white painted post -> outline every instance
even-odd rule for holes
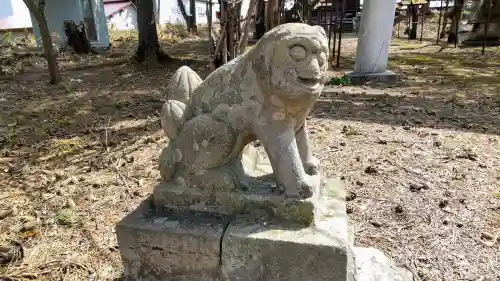
[[[390,42],[391,42],[393,26],[397,0],[365,0],[363,4],[360,27],[358,34],[358,42],[354,70],[350,75],[351,77],[366,78],[380,78],[381,80],[390,79],[396,74],[387,71],[388,55]]]

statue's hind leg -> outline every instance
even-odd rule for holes
[[[217,186],[219,188],[234,188],[235,184],[230,169],[226,169],[226,164],[230,163],[238,154],[234,152],[235,137],[227,124],[222,121],[216,120],[209,114],[205,114],[196,117],[188,121],[182,128],[176,140],[177,147],[178,167],[176,175],[189,186],[195,186],[208,188]]]

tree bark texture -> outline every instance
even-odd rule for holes
[[[409,7],[411,18],[410,16],[411,22],[409,34],[410,39],[417,39],[418,19],[418,6],[414,5],[413,5]]]
[[[187,14],[186,8],[182,0],[177,0],[177,3],[183,17],[186,22],[186,27],[189,32],[190,29],[190,23],[191,23],[188,15]]]
[[[440,39],[444,38],[446,33],[447,22],[449,17],[450,17],[449,14],[448,10],[449,6],[449,1],[447,0],[445,0],[445,3],[446,5],[444,9],[445,12],[444,13],[443,21],[440,34]]]
[[[266,21],[265,17],[266,11],[266,5],[264,0],[258,0],[257,10],[256,12],[255,29],[256,31],[254,37],[255,39],[259,39],[264,35],[266,28]]]
[[[220,35],[217,41],[214,54],[212,54],[212,63],[213,69],[216,69],[222,65],[233,59],[244,51],[241,47],[246,48],[247,44],[244,40],[248,40],[248,34],[245,39],[243,38],[241,24],[241,2],[237,2],[219,1],[221,9],[220,27]],[[256,3],[256,0],[252,0],[249,6],[248,16],[252,16],[251,15]],[[247,17],[247,21],[251,21],[250,17]],[[247,25],[242,29],[248,29]]]
[[[248,36],[249,32],[250,24],[252,21],[251,19],[255,12],[255,7],[257,3],[257,0],[250,0],[249,7],[247,13],[246,18],[243,29],[243,33],[239,44],[240,46],[239,53],[242,54],[245,52],[248,44]]]
[[[228,13],[227,9],[228,3],[225,1],[218,1],[223,3],[220,5],[220,9],[221,13],[220,12],[221,31],[223,30],[225,37],[221,36],[220,40],[222,40],[222,46],[221,61],[222,65],[228,62],[228,51],[227,46],[228,46],[227,42],[230,35],[228,34],[229,30],[228,23],[227,25],[228,17]]]
[[[241,2],[236,2],[228,5],[228,26],[229,30],[228,35],[229,33],[228,42],[228,60],[234,59],[239,53],[239,43],[241,36],[241,27],[240,23],[241,7]]]
[[[459,25],[459,21],[461,20],[463,12],[464,4],[465,0],[456,0],[455,3],[454,7],[451,14],[452,18],[450,29],[448,36],[447,42],[449,43],[453,43],[458,41],[458,35],[457,30]]]
[[[266,31],[268,31],[272,29],[278,25],[279,23],[279,1],[277,0],[268,0],[267,2],[266,13],[266,17],[265,15],[266,21]]]
[[[196,12],[196,0],[190,0],[190,12],[191,16],[190,17],[189,32],[193,33],[193,34],[197,33],[197,29]]]
[[[45,2],[43,0],[36,3],[35,0],[24,0],[25,5],[27,6],[30,12],[35,18],[38,24],[40,32],[45,58],[46,59],[50,76],[50,84],[58,84],[61,80],[61,76],[58,68],[57,61],[57,55],[54,50],[52,40],[46,19],[44,10],[45,6]]]
[[[137,19],[139,31],[139,37],[138,48],[135,55],[135,61],[142,62],[154,59],[159,62],[168,61],[172,60],[169,56],[162,51],[159,44],[158,37],[154,15],[154,9],[153,0],[137,0]]]

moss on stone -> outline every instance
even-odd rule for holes
[[[160,204],[166,207],[182,209],[189,209],[216,213],[220,213],[237,216],[240,215],[251,216],[258,220],[265,219],[287,223],[297,223],[303,226],[309,226],[314,223],[316,214],[315,213],[316,204],[322,204],[326,209],[339,207],[335,199],[343,200],[344,188],[342,182],[337,180],[328,180],[323,187],[321,198],[318,203],[308,200],[301,200],[287,199],[282,196],[270,194],[257,194],[252,192],[237,190],[212,189],[208,190],[201,190],[197,188],[176,188],[175,186],[161,185],[154,190],[155,204]],[[334,214],[335,210],[330,210],[334,212],[328,212],[319,214],[320,218],[327,218],[329,213]]]

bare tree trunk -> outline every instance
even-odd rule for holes
[[[190,17],[189,32],[193,33],[193,34],[197,33],[197,29],[196,12],[196,0],[190,0],[190,12],[191,16]]]
[[[446,6],[445,5],[445,10],[443,19],[442,28],[440,34],[440,39],[444,38],[446,33],[446,28],[449,15],[448,16],[449,0],[445,0]]]
[[[224,64],[228,62],[228,58],[227,53],[228,52],[227,45],[227,41],[229,36],[228,31],[229,33],[228,20],[228,10],[227,8],[228,4],[226,1],[222,1],[221,10],[221,20],[220,18],[221,24],[221,30],[224,30],[225,36],[220,38],[222,41],[222,55],[221,53],[222,64]]]
[[[422,5],[421,8],[421,12],[422,14],[428,16],[426,15],[431,15],[432,13],[430,9],[430,2],[426,2],[428,3]]]
[[[414,5],[413,4],[410,8],[411,19],[409,35],[410,39],[417,39],[418,17],[418,6]]]
[[[279,24],[278,21],[279,20],[278,15],[279,1],[277,0],[268,0],[266,10],[266,31],[268,31],[272,29]]]
[[[206,4],[206,13],[208,26],[208,30],[209,44],[211,48],[213,47],[215,43],[214,43],[212,31],[213,25],[212,20],[213,10],[212,12],[213,5],[211,0],[208,0]]]
[[[240,54],[240,45],[242,41],[242,31],[240,22],[241,6],[241,2],[219,1],[221,9],[221,16],[220,20],[221,28],[220,36],[217,41],[215,52],[212,57],[212,62],[213,70],[233,59]],[[244,43],[244,47],[246,48],[246,43]],[[254,10],[250,6],[249,9]],[[255,6],[255,3],[250,5]]]
[[[240,46],[240,54],[244,53],[246,50],[248,43],[248,36],[251,20],[251,18],[255,12],[255,7],[257,3],[257,0],[250,0],[249,6],[246,17],[245,23],[244,25],[242,37],[239,44]]]
[[[234,59],[239,53],[239,43],[241,35],[240,14],[241,16],[241,2],[233,2],[230,4],[228,4],[228,26],[229,30],[228,35],[228,49],[229,55],[228,61]]]
[[[452,21],[447,41],[449,43],[453,43],[458,41],[458,34],[457,30],[459,25],[459,21],[461,20],[463,11],[464,4],[464,0],[455,0],[455,5],[452,11]]]
[[[183,4],[182,0],[177,0],[177,2],[179,9],[180,10],[183,17],[186,22],[186,27],[189,32],[190,29],[190,19],[187,13],[184,3]]]
[[[256,10],[255,30],[255,39],[260,39],[263,34],[265,33],[266,27],[266,18],[265,20],[266,12],[266,4],[264,0],[258,0],[257,11]]]
[[[153,0],[137,0],[137,19],[139,30],[139,37],[138,48],[135,55],[135,60],[138,62],[150,61],[148,60],[153,59],[158,62],[166,61],[170,61],[173,59],[162,51],[159,44],[156,26],[154,18]]]
[[[61,76],[58,68],[57,61],[57,56],[54,50],[52,40],[46,19],[44,10],[45,6],[45,0],[39,0],[37,4],[34,0],[24,0],[25,5],[27,6],[30,12],[35,18],[38,24],[45,56],[47,63],[50,76],[50,84],[58,84],[61,80]]]
[[[226,24],[227,32],[227,39],[226,44],[227,42],[227,48],[228,56],[227,61],[233,60],[234,56],[234,38],[235,34],[234,17],[235,16],[233,13],[234,8],[234,4],[233,3],[229,4],[229,2],[226,7],[226,18],[227,26]]]

